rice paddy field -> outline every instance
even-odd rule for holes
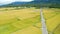
[[[21,9],[9,8],[0,8],[0,34],[42,34],[42,30],[40,29],[41,25],[41,23],[40,20],[41,22],[40,17],[40,9],[31,8]]]
[[[42,26],[40,18],[40,9],[30,8],[19,9],[13,8],[0,8],[0,34],[42,34],[42,29],[41,28]],[[60,34],[60,9],[54,8],[43,8],[43,14],[46,22],[46,26],[48,30],[49,34]]]
[[[46,25],[49,32],[49,34],[60,34],[60,9],[54,8],[44,8],[43,11],[44,17],[46,21]]]

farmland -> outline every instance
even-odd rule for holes
[[[12,8],[0,8],[0,34],[42,34],[42,29],[40,29],[42,26],[40,18],[40,9],[38,9],[31,7],[33,8],[26,8],[22,9]],[[43,8],[43,14],[46,22],[46,26],[48,30],[49,34],[60,34],[60,9],[56,8]]]
[[[41,27],[40,16],[40,10],[39,12],[40,9],[31,8],[21,9],[9,8],[0,8],[0,34],[41,34],[41,31],[39,27]],[[36,10],[36,11],[35,12],[35,10]]]
[[[60,9],[54,8],[47,8],[49,9],[45,8],[43,10],[44,17],[46,21],[46,25],[49,32],[49,34],[60,34]]]

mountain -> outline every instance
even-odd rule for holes
[[[29,4],[39,4],[41,2],[39,1],[34,1],[30,2],[14,2],[10,4],[7,5],[18,5]]]
[[[9,4],[13,5],[17,5],[26,4],[28,2],[14,2]]]
[[[26,5],[30,5],[28,4],[32,5],[36,4],[40,4],[40,1],[33,1],[29,2],[13,2],[9,4],[3,5],[0,7],[7,6],[5,7],[12,6],[17,6]]]
[[[9,4],[6,5],[18,5],[29,4],[42,4],[53,3],[51,4],[56,3],[60,4],[60,0],[33,0],[35,1],[27,2],[13,2]]]
[[[33,7],[40,6],[45,6],[43,7],[50,6],[48,7],[52,6],[50,7],[57,5],[55,6],[59,6],[60,8],[60,0],[33,0],[35,1],[27,2],[13,2],[9,4],[3,5],[0,7],[5,7],[3,6],[7,7],[11,7],[22,6],[35,6]]]

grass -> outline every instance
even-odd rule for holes
[[[21,23],[15,23],[11,25],[14,25],[15,27],[22,29],[21,31],[19,30],[15,32],[13,34],[17,34],[18,33],[18,34],[21,33],[21,34],[33,34],[34,33],[34,34],[38,34],[39,31],[39,34],[41,34],[41,31],[40,28],[36,28],[40,26],[41,28],[40,17],[39,16],[37,17],[26,19],[25,20],[21,21]],[[37,31],[35,30],[34,29],[37,29]],[[38,23],[40,24],[38,25]],[[36,33],[34,33],[36,31]],[[34,27],[37,26],[37,27]],[[32,26],[30,27],[30,26]],[[28,27],[26,28],[26,27]],[[35,26],[34,26],[35,25]],[[33,29],[33,30],[32,30]],[[22,32],[21,31],[22,31]],[[23,33],[24,32],[24,33]]]
[[[0,34],[8,34],[18,29],[10,24],[7,24],[3,26],[0,26]]]
[[[0,11],[0,34],[42,34],[42,29],[40,29],[42,26],[40,18],[40,9],[31,8],[21,9],[17,10],[16,8],[16,10],[13,8],[1,8]],[[60,27],[59,23],[60,25],[60,9],[52,8],[47,8],[49,9],[44,8],[43,11],[44,17],[46,20],[46,25],[49,32],[49,34],[51,33],[56,34],[60,34]],[[57,26],[59,25],[59,27]]]
[[[52,8],[54,9],[51,8],[47,8],[49,9],[44,9],[43,11],[45,19],[46,19],[46,25],[48,29],[49,33],[53,32],[53,30],[58,26],[56,25],[60,24],[60,10],[58,9]],[[57,32],[58,30],[60,32],[57,28],[57,31],[56,30],[55,33],[59,33]]]
[[[33,26],[28,26],[30,27],[17,31],[11,34],[42,34],[42,31],[39,29]]]
[[[59,24],[54,31],[54,34],[60,34],[60,24]]]
[[[3,25],[0,26],[0,31],[1,33],[0,34],[3,33],[1,34],[5,33],[3,34],[13,32],[15,32],[13,31],[23,29],[32,25],[34,25],[39,22],[40,22],[40,17],[38,16],[39,17],[35,17],[27,19],[20,21],[10,23]]]
[[[0,34],[11,34],[11,33],[15,33],[16,32],[16,34],[18,33],[16,31],[22,30],[23,33],[25,30],[30,31],[29,29],[32,29],[35,30],[36,29],[37,31],[34,31],[34,32],[41,32],[39,31],[39,28],[37,28],[37,27],[41,27],[41,23],[40,23],[40,16],[39,15],[40,15],[40,12],[39,9],[35,9],[35,8],[26,8],[26,9],[14,10],[14,9],[13,10],[9,8],[8,10],[5,10],[6,8],[2,8],[0,9]],[[39,10],[35,12],[35,10]],[[39,23],[39,26],[38,23]],[[34,27],[37,26],[37,27]],[[21,32],[20,33],[22,34]],[[32,26],[30,27],[30,26]],[[27,28],[25,29],[25,28]],[[32,33],[33,34],[33,32]],[[26,34],[28,34],[26,33]],[[24,29],[24,30],[23,29]],[[31,30],[32,31],[32,30]],[[31,33],[31,32],[30,32]],[[24,33],[23,34],[24,34]],[[37,33],[36,33],[37,34]]]

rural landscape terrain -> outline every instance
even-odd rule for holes
[[[0,8],[0,34],[42,34],[42,30],[41,27],[42,27],[40,15],[40,9],[30,8],[20,9],[16,10],[15,8]],[[46,26],[48,30],[49,34],[51,33],[58,34],[56,33],[60,34],[60,9],[56,8],[43,8],[43,14],[46,21]]]
[[[17,10],[10,8],[1,8],[0,11],[0,34],[18,34],[18,33],[21,34],[19,33],[23,34],[37,34],[37,33],[40,34],[41,31],[40,28],[37,28],[41,26],[40,19],[40,9],[31,8],[21,9]],[[6,10],[7,9],[9,10]],[[36,10],[36,11],[35,12],[35,10]],[[36,33],[35,32],[36,30]],[[13,32],[14,32],[15,33],[13,33]],[[23,33],[23,32],[24,32],[25,33]],[[29,33],[27,33],[27,32],[28,32]]]
[[[40,0],[34,0],[36,1],[26,2],[13,2],[9,4],[4,5],[0,5],[0,34],[43,34],[43,32],[45,29],[44,28],[48,29],[47,30],[47,33],[50,34],[60,34],[60,5],[59,0],[55,0],[51,1],[53,0],[46,1],[42,0],[44,1]],[[43,26],[44,22],[46,26],[45,27]],[[45,20],[44,21],[44,19],[45,19]],[[43,22],[43,23],[42,24],[42,22]]]
[[[49,33],[52,34],[60,34],[60,9],[56,8],[47,8],[49,9],[44,8],[43,10],[45,21],[46,19],[46,25]]]

